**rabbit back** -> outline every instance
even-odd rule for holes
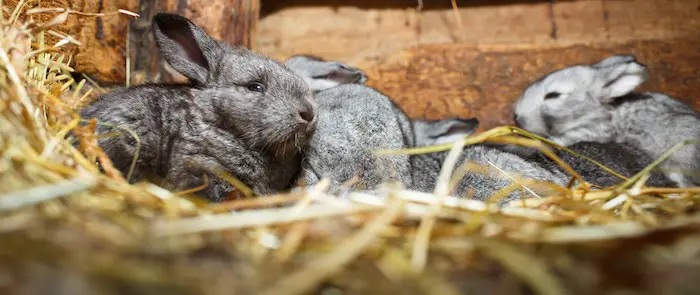
[[[617,107],[613,109],[612,121],[615,127],[617,136],[615,142],[629,144],[644,152],[653,159],[657,158],[675,145],[686,140],[692,140],[696,142],[683,147],[671,155],[668,160],[664,161],[660,166],[671,170],[680,168],[685,171],[693,172],[685,176],[676,172],[667,172],[670,178],[682,186],[700,185],[700,135],[700,114],[688,105],[666,95],[658,93],[634,93],[619,99]]]
[[[628,178],[633,176],[645,168],[652,163],[652,159],[645,153],[629,145],[614,143],[604,143],[584,141],[567,146],[567,148],[581,155],[585,156],[594,160],[616,172]],[[573,155],[565,151],[558,150],[554,153],[569,165],[586,181],[601,187],[608,187],[620,184],[623,180],[611,174],[600,167],[586,160]],[[652,172],[647,182],[647,185],[658,187],[673,187],[677,185],[660,172]],[[547,157],[535,151],[531,158],[539,162],[544,166],[554,170],[565,172],[563,168]]]
[[[456,170],[468,162],[476,163],[484,167],[487,171],[467,171],[451,192],[454,196],[465,196],[471,186],[474,193],[474,198],[478,200],[486,200],[496,192],[514,183],[511,177],[519,176],[523,178],[549,182],[561,186],[566,185],[567,176],[559,171],[551,171],[534,162],[525,159],[515,154],[503,151],[497,148],[484,145],[473,145],[465,148],[462,152],[456,166]],[[413,188],[420,191],[433,192],[443,163],[447,155],[447,151],[435,153],[415,155],[411,156],[413,168]],[[522,195],[529,196],[518,189],[508,194],[498,202],[502,204],[519,199]],[[536,186],[532,186],[532,190],[539,194],[547,195],[553,192],[551,188]]]

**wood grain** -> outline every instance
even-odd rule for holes
[[[389,55],[378,62],[359,66],[367,71],[370,85],[390,96],[413,118],[438,119],[452,117],[478,117],[481,123],[480,130],[513,123],[511,107],[525,87],[540,77],[552,71],[578,63],[591,63],[613,54],[632,54],[649,67],[650,78],[640,89],[668,93],[700,109],[700,39],[680,39],[678,40],[637,41],[614,45],[579,45],[559,48],[537,49],[482,48],[472,45],[461,44],[439,45],[427,45]]]

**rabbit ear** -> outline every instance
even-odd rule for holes
[[[152,20],[152,27],[155,40],[164,59],[176,70],[194,82],[201,84],[205,83],[209,77],[211,64],[219,55],[221,51],[220,46],[217,41],[208,36],[202,29],[194,24],[186,18],[176,14],[164,13],[157,13]]]
[[[477,118],[464,119],[456,118],[451,119],[426,121],[417,120],[413,120],[416,137],[417,145],[434,145],[447,143],[451,143],[475,132],[479,125],[479,122]]]
[[[607,103],[613,102],[615,98],[623,96],[632,92],[647,79],[647,71],[646,66],[635,61],[635,58],[624,57],[612,57],[602,61],[595,66],[599,73],[603,84],[600,98],[602,102]]]
[[[592,67],[597,68],[602,68],[610,66],[622,64],[636,61],[635,57],[631,55],[614,55],[616,56],[611,56],[604,59],[592,65]]]
[[[358,68],[351,67],[342,63],[336,62],[328,62],[322,70],[317,76],[311,78],[318,79],[325,79],[340,84],[345,84],[354,83],[363,84],[366,82],[367,78],[366,74]]]
[[[365,73],[359,69],[347,65],[339,62],[331,61],[325,61],[319,58],[308,56],[300,56],[291,57],[287,62],[287,66],[299,73],[307,82],[312,90],[319,91],[343,84],[353,84],[351,83],[363,84],[367,81],[367,77]]]

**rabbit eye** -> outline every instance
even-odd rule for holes
[[[254,82],[247,85],[247,89],[254,92],[264,93],[265,91],[266,90],[264,85],[260,83],[256,82]]]
[[[551,92],[547,93],[544,97],[544,99],[549,99],[558,98],[561,94],[557,92]]]

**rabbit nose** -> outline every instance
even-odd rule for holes
[[[312,111],[308,110],[302,110],[304,111],[300,111],[299,114],[300,118],[305,122],[303,123],[308,123],[314,120],[315,117]]]
[[[514,125],[517,127],[521,127],[519,123],[519,118],[517,114],[514,114],[513,117]]]

